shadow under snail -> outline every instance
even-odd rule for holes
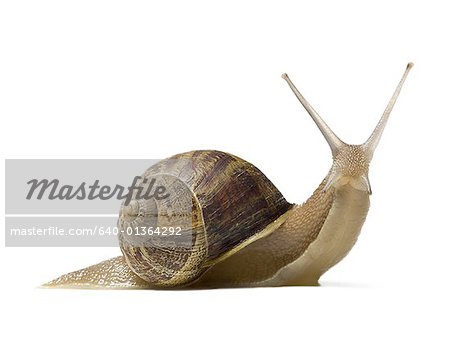
[[[170,197],[160,200],[135,198],[127,205],[122,205],[118,222],[120,248],[123,255],[60,277],[44,285],[50,287],[112,288],[194,288],[317,285],[320,277],[345,257],[356,242],[369,208],[369,196],[372,192],[368,177],[369,165],[402,86],[413,64],[409,63],[377,126],[366,142],[360,145],[349,145],[339,139],[300,93],[285,73],[283,77],[324,136],[332,151],[333,162],[330,171],[309,199],[301,205],[289,203],[261,171],[248,162],[228,153],[211,150],[182,153],[161,161],[149,168],[142,176],[149,180],[156,180],[166,188]],[[160,227],[172,230],[177,227],[177,233],[170,235],[142,235],[126,231]]]

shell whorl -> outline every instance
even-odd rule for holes
[[[118,226],[120,231],[119,240],[122,251],[129,266],[136,274],[149,283],[161,286],[174,286],[184,283],[189,279],[197,277],[202,271],[201,266],[207,254],[204,230],[200,208],[191,190],[178,177],[162,174],[154,174],[150,169],[144,173],[143,177],[149,181],[153,178],[157,186],[165,186],[169,196],[163,199],[133,199],[128,206],[123,205],[118,222]]]
[[[161,185],[166,188],[169,197],[159,200],[152,198],[148,200],[132,199],[128,206],[123,205],[118,222],[120,247],[130,268],[139,276],[156,287],[167,287],[187,284],[198,278],[216,259],[267,227],[292,207],[264,174],[251,164],[235,156],[223,152],[206,150],[183,153],[161,161],[149,168],[142,176],[149,181],[154,179],[156,187]],[[180,234],[171,236],[141,235],[139,231],[157,227],[180,227]]]

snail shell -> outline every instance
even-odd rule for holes
[[[133,199],[128,206],[123,205],[118,222],[120,247],[127,262],[133,272],[153,286],[158,287],[176,286],[190,283],[195,280],[224,254],[234,249],[257,234],[264,233],[272,223],[284,215],[292,206],[263,173],[249,162],[227,153],[211,150],[182,153],[161,161],[149,168],[143,175],[141,181],[156,181],[155,186],[165,186],[168,197],[160,199]],[[141,235],[147,231],[158,228],[167,231],[170,226],[180,231],[176,234],[156,235]],[[274,231],[274,227],[270,227],[270,232]]]

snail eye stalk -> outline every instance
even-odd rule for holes
[[[285,72],[282,77],[288,84],[300,102],[309,114],[319,129],[322,133],[329,145],[332,151],[333,156],[336,156],[341,147],[345,145],[337,136],[325,122],[315,110],[298,90]]]
[[[369,158],[371,159],[378,144],[383,132],[391,112],[401,91],[401,90],[410,70],[414,64],[409,62],[405,71],[396,89],[385,110],[381,118],[370,137],[368,139],[363,145],[368,154]]]

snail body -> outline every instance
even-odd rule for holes
[[[213,150],[193,151],[173,156],[150,167],[143,175],[142,181],[155,180],[166,188],[168,197],[162,200],[133,198],[129,204],[122,206],[118,223],[119,230],[160,228],[178,230],[177,234],[161,235],[144,235],[119,232],[119,242],[123,255],[84,269],[61,276],[45,285],[53,287],[163,288],[185,288],[316,285],[323,274],[345,257],[355,243],[365,220],[370,205],[369,197],[372,192],[368,177],[369,165],[389,116],[412,64],[410,63],[375,130],[366,142],[360,145],[347,145],[338,138],[299,92],[285,73],[284,78],[323,134],[332,151],[333,163],[329,173],[306,202],[300,205],[288,203],[281,193],[260,170],[247,161],[230,154]]]

